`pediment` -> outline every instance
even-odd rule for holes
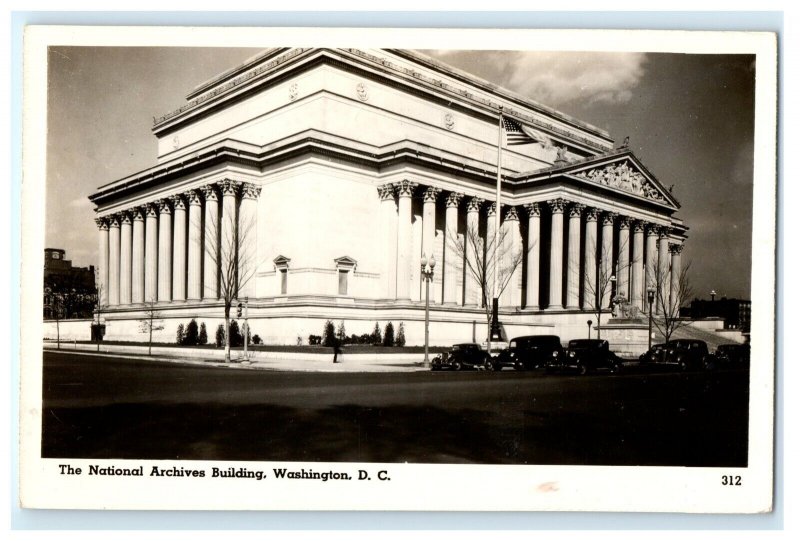
[[[291,259],[285,256],[281,255],[278,255],[273,261],[274,264],[276,268],[288,268]]]
[[[334,259],[337,268],[347,269],[351,269],[355,268],[357,264],[356,260],[348,256],[344,256]]]

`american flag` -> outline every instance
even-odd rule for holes
[[[505,140],[507,146],[540,143],[543,147],[548,148],[552,146],[552,142],[547,135],[531,128],[520,124],[513,120],[503,116],[502,119],[505,135]]]

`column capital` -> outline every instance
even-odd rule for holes
[[[170,202],[168,198],[157,200],[156,205],[158,206],[158,210],[160,214],[172,214],[172,209],[170,205]]]
[[[483,198],[477,197],[470,197],[467,203],[466,207],[468,213],[473,212],[479,212],[484,202]]]
[[[183,194],[190,206],[200,206],[202,203],[199,190],[189,190]]]
[[[487,216],[495,216],[495,215],[497,211],[497,206],[496,202],[491,202],[487,209]]]
[[[537,217],[541,216],[541,205],[538,201],[524,204],[524,208],[525,208],[527,212],[529,217]]]
[[[615,220],[618,216],[616,213],[612,212],[607,212],[603,214],[602,222],[604,226],[609,225],[613,225]]]
[[[550,207],[552,214],[563,214],[567,204],[566,200],[562,198],[556,198],[558,199],[548,200],[547,203]]]
[[[631,225],[632,221],[632,219],[628,216],[620,215],[618,221],[620,229],[629,229]]]
[[[381,201],[394,200],[394,187],[391,183],[387,183],[377,187],[378,193]]]
[[[658,233],[659,239],[665,239],[668,237],[669,233],[669,228],[663,226],[658,228]]]
[[[96,223],[99,230],[103,231],[107,231],[109,228],[109,221],[107,217],[102,217],[98,218],[95,218],[95,223]]]
[[[115,215],[108,216],[108,221],[110,229],[111,228],[118,227],[116,228],[120,227],[120,218],[118,215],[114,214]]]
[[[573,203],[570,208],[569,212],[570,218],[580,218],[581,215],[586,206],[582,204],[578,203]]]
[[[585,213],[586,211],[586,222],[597,222],[601,212],[599,208],[593,207],[587,207]]]
[[[518,213],[515,206],[511,206],[506,212],[505,217],[505,221],[519,221],[519,218]]]
[[[185,210],[186,206],[184,198],[180,195],[174,195],[170,197],[170,201],[171,200],[175,210]]]
[[[145,214],[146,210],[144,207],[140,206],[131,209],[131,213],[134,221],[144,221]]]
[[[245,199],[256,200],[259,198],[262,188],[258,184],[246,182],[242,184],[242,198]]]
[[[117,214],[121,224],[130,225],[132,224],[132,221],[130,213],[128,211],[124,211]]]
[[[437,198],[441,191],[441,189],[436,187],[428,186],[425,190],[423,194],[423,201],[426,203],[435,203]]]
[[[146,217],[151,218],[157,218],[158,214],[158,207],[156,203],[150,203],[146,204],[145,209]]]
[[[237,195],[242,184],[242,182],[230,179],[224,179],[221,181],[217,182],[223,197],[228,196],[235,196]]]
[[[672,254],[679,254],[682,252],[683,248],[683,244],[681,243],[670,243],[669,246],[669,252]]]
[[[659,234],[660,226],[650,223],[648,223],[643,226],[645,227],[647,236],[658,236]]]
[[[632,228],[635,234],[636,233],[640,233],[644,231],[645,229],[645,225],[646,225],[643,221],[639,220],[633,220],[632,223]]]
[[[464,196],[464,194],[455,192],[452,192],[447,195],[446,200],[446,208],[457,208],[461,200]]]
[[[213,184],[209,184],[201,187],[200,189],[206,201],[218,201],[219,197],[218,193]]]
[[[414,191],[418,184],[414,182],[406,180],[404,180],[394,184],[398,197],[412,197]]]

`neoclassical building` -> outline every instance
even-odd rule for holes
[[[629,316],[647,308],[646,288],[665,272],[664,288],[676,287],[682,247],[688,229],[675,214],[680,205],[625,144],[616,146],[609,133],[413,51],[387,50],[272,48],[190,91],[183,106],[154,120],[153,132],[159,149],[156,165],[105,185],[89,197],[96,207],[99,242],[100,287],[108,338],[135,338],[145,302],[155,301],[170,337],[178,324],[193,317],[215,327],[222,317],[220,240],[232,231],[242,231],[236,248],[240,298],[248,297],[251,329],[268,342],[293,344],[311,334],[320,334],[325,320],[344,321],[348,334],[369,332],[376,324],[404,322],[409,343],[422,342],[425,292],[420,266],[422,255],[437,260],[430,289],[432,344],[445,344],[486,338],[483,284],[471,271],[480,250],[493,245],[498,211],[502,230],[495,273],[508,272],[507,285],[500,296],[500,320],[508,337],[524,334],[559,334],[563,340],[586,336],[587,316],[601,303],[604,325],[611,316],[612,298],[623,299]],[[501,110],[507,129],[539,134],[527,144],[502,145],[500,207],[495,197]]]

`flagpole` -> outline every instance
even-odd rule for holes
[[[499,109],[498,137],[495,205],[496,207],[495,218],[493,268],[493,283],[492,287],[493,297],[493,316],[494,320],[490,334],[490,341],[492,332],[496,329],[499,330],[499,323],[497,320],[497,307],[499,303],[498,294],[498,265],[499,237],[501,222],[501,206],[500,202],[501,182],[502,152],[503,128],[503,107],[502,104]]]

